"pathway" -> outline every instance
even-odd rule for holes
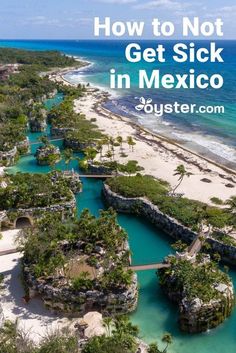
[[[170,264],[162,263],[158,263],[154,264],[140,265],[130,266],[129,269],[136,271],[149,270],[165,268],[169,268],[170,266]]]
[[[50,139],[49,142],[63,141],[65,139],[63,138],[60,138],[56,139]],[[29,143],[30,147],[32,145],[42,144],[42,142],[40,141],[35,141],[37,142],[33,142]]]

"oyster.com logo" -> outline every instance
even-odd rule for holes
[[[146,114],[150,114],[154,112],[154,107],[152,103],[152,99],[151,98],[145,99],[144,97],[140,97],[139,100],[140,104],[136,105],[135,108],[138,111],[142,111],[146,113]]]
[[[172,103],[156,103],[150,98],[145,99],[144,97],[134,97],[139,100],[139,104],[135,105],[135,110],[141,112],[148,114],[153,114],[158,117],[161,117],[166,114],[173,114],[171,113],[180,114],[206,114],[204,113],[211,114],[224,114],[225,110],[224,106],[217,106],[219,105],[214,106],[210,105],[204,106],[206,105],[200,106],[193,103],[180,103],[176,101]]]

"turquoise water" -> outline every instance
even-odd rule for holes
[[[177,319],[178,315],[176,306],[169,302],[165,297],[159,287],[157,279],[154,271],[139,271],[138,278],[140,287],[138,308],[131,316],[132,322],[140,327],[140,334],[142,338],[148,342],[158,341],[162,348],[161,338],[164,332],[171,332],[174,338],[174,342],[168,351],[175,353],[208,353],[213,350],[216,353],[235,353],[236,341],[236,310],[234,310],[233,315],[223,324],[216,329],[203,334],[191,335],[181,333],[178,329]],[[133,264],[142,264],[159,261],[172,251],[170,244],[170,238],[162,232],[144,220],[135,216],[119,214],[118,219],[120,224],[128,233],[132,256],[132,260]],[[89,208],[92,213],[97,216],[99,214],[99,210],[105,207],[102,200],[101,195],[102,181],[83,178],[83,192],[76,196],[78,211],[78,215],[85,208]],[[51,168],[37,166],[35,159],[32,155],[21,158],[17,165],[9,169],[12,172],[20,171],[33,173],[37,172],[44,173],[48,172]],[[78,160],[73,160],[67,167],[63,160],[56,167],[62,170],[73,168],[78,171]],[[236,286],[236,272],[231,270],[231,274]],[[50,100],[50,103],[55,103],[57,100]]]

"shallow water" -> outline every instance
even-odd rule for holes
[[[208,353],[213,350],[216,353],[235,353],[236,343],[236,337],[235,333],[236,325],[236,310],[234,310],[233,315],[223,324],[216,329],[207,333],[195,335],[183,334],[178,330],[177,317],[177,308],[166,299],[159,287],[155,271],[139,271],[138,278],[140,287],[138,308],[131,316],[132,322],[140,327],[140,334],[142,338],[148,342],[158,341],[161,348],[165,348],[161,342],[161,338],[164,332],[171,332],[174,338],[174,344],[170,347],[169,352],[182,353]],[[132,254],[132,260],[133,264],[143,264],[157,262],[161,260],[173,250],[170,248],[171,240],[167,235],[153,226],[143,219],[135,216],[119,214],[118,218],[120,225],[127,231]],[[83,192],[76,196],[78,211],[78,215],[85,208],[89,208],[92,213],[97,216],[100,209],[105,208],[101,195],[102,181],[95,179],[90,179],[82,178],[83,186]],[[50,167],[42,167],[37,165],[34,156],[30,156],[22,157],[16,166],[8,169],[12,172],[18,172],[16,171],[35,173],[45,173],[49,171]],[[73,159],[68,166],[62,161],[55,167],[61,170],[72,169],[79,171],[78,166],[78,161]],[[236,271],[230,271],[235,284],[236,284]],[[58,100],[50,100],[51,103]],[[33,146],[33,152],[35,152],[35,146]]]

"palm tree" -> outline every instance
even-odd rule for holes
[[[106,154],[106,157],[110,159],[112,159],[113,158],[113,154],[109,149]]]
[[[65,164],[68,166],[70,162],[73,158],[73,150],[69,148],[66,148],[63,153],[63,156],[65,160]]]
[[[101,140],[97,143],[96,149],[97,147],[97,150],[100,154],[100,161],[102,159],[102,155],[104,142]]]
[[[164,334],[162,338],[162,340],[165,344],[166,342],[166,346],[164,350],[163,349],[163,353],[167,352],[168,347],[173,341],[172,335],[171,334],[167,332],[167,333]]]
[[[46,135],[42,135],[44,136],[39,137],[39,141],[41,142],[46,146],[50,144],[50,142],[47,136]]]
[[[113,321],[114,320],[110,317],[106,317],[104,318],[103,319],[103,323],[107,330],[108,334],[108,336],[111,336],[111,328]]]
[[[189,177],[193,174],[190,172],[186,171],[185,167],[182,164],[178,166],[177,167],[175,170],[173,175],[175,176],[178,175],[179,177],[178,181],[180,182],[176,185],[176,187],[172,190],[172,194],[174,194],[177,189],[181,184],[182,183],[185,176]]]
[[[119,337],[123,337],[125,335],[137,336],[139,331],[138,326],[132,324],[127,316],[123,315],[117,317],[114,323],[115,327],[115,332]]]
[[[86,158],[79,160],[79,168],[84,171],[87,171],[88,169],[88,162]]]
[[[102,140],[103,145],[107,145],[108,151],[110,148],[110,138],[107,136],[105,136]]]
[[[229,207],[229,211],[233,214],[236,214],[236,196],[231,196],[226,202],[226,203]]]
[[[97,150],[95,148],[89,147],[88,148],[87,147],[85,151],[85,155],[87,159],[87,160],[92,162],[96,157],[97,153]]]
[[[136,144],[137,143],[133,140],[132,136],[128,136],[127,138],[127,142],[129,146],[130,149],[131,147],[132,153],[134,151],[134,147]]]
[[[115,141],[113,137],[110,137],[109,140],[109,145],[110,145],[113,158],[114,161],[114,147]]]
[[[148,353],[161,353],[159,349],[158,348],[157,344],[155,343],[151,343],[148,348]]]
[[[116,139],[117,141],[120,145],[120,150],[122,150],[123,139],[122,136],[118,136]]]

